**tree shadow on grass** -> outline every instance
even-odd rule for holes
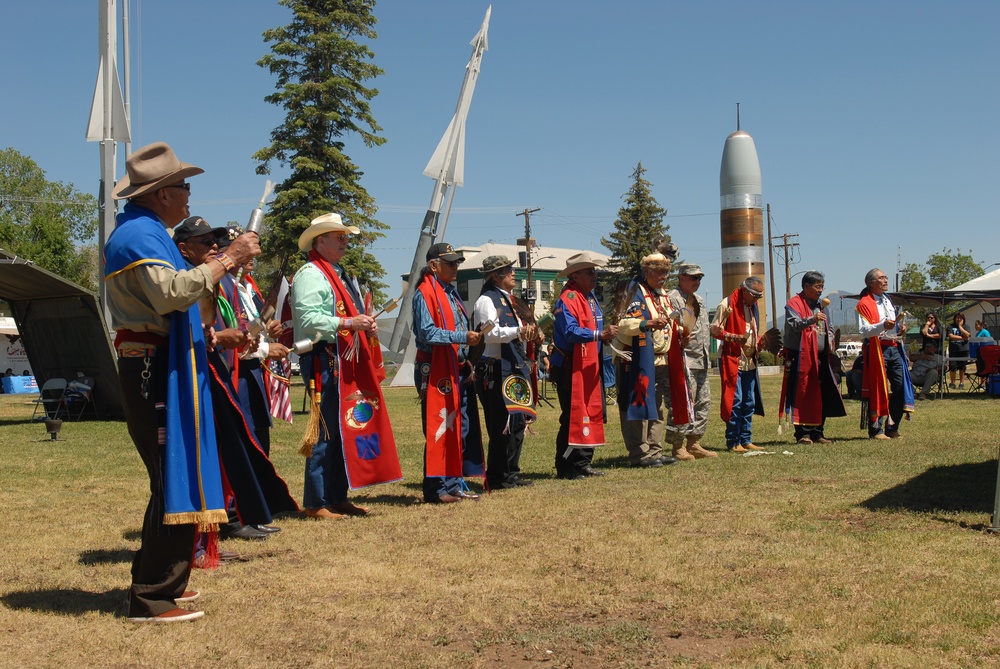
[[[48,589],[44,590],[13,592],[3,595],[0,599],[7,608],[14,610],[27,610],[75,616],[80,616],[95,611],[101,613],[123,615],[125,607],[124,601],[127,593],[126,589],[116,589],[103,592],[92,592],[73,589]]]
[[[78,558],[79,563],[83,565],[112,564],[117,564],[121,563],[128,564],[132,563],[136,551],[129,549],[97,549],[91,550],[83,551]]]
[[[949,511],[992,514],[997,477],[997,460],[988,460],[983,462],[933,467],[905,482],[885,490],[862,502],[860,506],[870,510],[903,510],[915,512]]]

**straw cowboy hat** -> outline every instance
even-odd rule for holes
[[[169,185],[182,182],[185,178],[203,173],[204,169],[179,161],[170,146],[163,142],[157,142],[134,151],[126,163],[126,174],[116,185],[112,194],[115,200],[134,198],[145,193],[152,192]]]
[[[342,218],[338,213],[329,213],[320,216],[312,220],[309,227],[304,230],[299,237],[298,244],[300,251],[307,252],[312,248],[313,240],[318,236],[330,232],[345,232],[356,235],[360,233],[359,227],[343,225]]]
[[[606,260],[598,257],[588,251],[584,251],[568,258],[566,262],[567,264],[566,268],[559,272],[556,277],[557,279],[566,277],[571,274],[577,271],[591,268],[602,267],[606,265]]]

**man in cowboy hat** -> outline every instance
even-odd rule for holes
[[[603,342],[613,339],[618,334],[618,325],[604,326],[603,315],[594,292],[597,285],[597,268],[606,265],[603,259],[585,251],[568,257],[566,267],[556,277],[569,279],[555,304],[554,347],[550,359],[550,376],[556,384],[561,412],[556,444],[555,467],[559,478],[574,479],[604,475],[592,467],[594,447],[604,444],[604,400],[601,367]]]
[[[703,448],[700,439],[706,433],[710,404],[709,371],[711,367],[709,353],[711,335],[707,308],[704,300],[697,292],[704,273],[698,264],[680,265],[678,272],[678,286],[668,292],[668,298],[673,309],[682,313],[681,321],[687,332],[687,343],[685,347],[688,386],[692,402],[693,413],[688,424],[676,425],[672,419],[672,409],[667,413],[666,440],[671,443],[673,456],[680,460],[718,457],[718,453]]]
[[[187,590],[196,527],[211,527],[226,520],[210,403],[197,401],[207,391],[205,343],[198,299],[212,295],[216,284],[235,264],[243,263],[260,252],[257,234],[246,234],[223,254],[212,255],[194,269],[186,269],[185,261],[167,231],[188,216],[189,183],[184,179],[204,172],[201,168],[179,161],[169,145],[158,142],[135,151],[126,162],[126,175],[113,190],[113,198],[128,200],[105,247],[105,275],[112,326],[115,330],[122,403],[130,434],[149,474],[151,495],[144,517],[141,546],[132,564],[132,583],[128,596],[128,618],[135,622],[170,622],[197,619],[203,612],[178,608],[177,603],[193,600],[199,593]],[[158,442],[162,419],[165,423],[165,445]]]
[[[520,478],[519,462],[527,420],[535,418],[535,402],[530,379],[531,367],[524,343],[537,339],[538,330],[534,324],[523,322],[516,313],[511,293],[516,283],[513,261],[502,255],[493,255],[484,259],[480,271],[484,276],[485,283],[473,311],[473,329],[480,330],[487,322],[495,325],[484,336],[485,346],[482,356],[476,362],[476,388],[483,410],[489,441],[486,475],[488,487],[493,490],[531,485],[531,481]]]
[[[314,219],[298,238],[299,250],[308,254],[309,261],[298,270],[292,281],[291,298],[295,338],[316,341],[311,350],[300,357],[301,373],[312,393],[311,423],[318,420],[319,430],[314,444],[309,434],[301,452],[306,455],[303,506],[307,517],[330,520],[367,515],[368,509],[348,501],[348,490],[398,480],[402,478],[392,431],[374,362],[374,351],[379,351],[377,322],[368,312],[358,281],[346,273],[340,262],[347,251],[349,235],[359,235],[358,227],[346,225],[338,213],[327,213]]]
[[[453,283],[464,257],[448,243],[435,243],[426,254],[427,264],[421,271],[412,302],[414,339],[417,350],[414,372],[414,381],[420,395],[425,443],[423,494],[425,501],[432,503],[453,503],[480,497],[468,491],[462,476],[482,475],[482,440],[474,391],[471,381],[472,368],[468,358],[470,347],[478,347],[482,338],[479,332],[470,329],[468,316],[461,298]]]

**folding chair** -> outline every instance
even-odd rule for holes
[[[51,378],[46,381],[41,388],[39,398],[34,401],[34,408],[31,420],[57,419],[64,407],[63,402],[63,395],[67,386],[67,381],[63,378]],[[40,407],[42,408],[43,414],[35,418]]]
[[[989,392],[988,383],[991,375],[1000,374],[1000,346],[996,345],[985,345],[978,348],[976,355],[976,370],[974,374],[970,375],[970,384],[969,393],[977,391]]]
[[[97,417],[96,405],[93,400],[93,394],[95,383],[93,377],[81,376],[69,383],[63,394],[63,405],[68,420],[79,421],[89,408],[96,419]]]

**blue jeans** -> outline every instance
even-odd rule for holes
[[[307,381],[312,378],[315,364],[320,366],[322,387],[320,410],[326,424],[334,433],[327,433],[321,422],[319,439],[313,448],[312,453],[306,460],[303,495],[303,508],[316,509],[348,501],[348,482],[340,434],[339,409],[339,395],[336,377],[330,365],[329,351],[326,345],[318,344],[312,353],[301,356],[300,361],[302,378]]]
[[[893,346],[883,350],[883,355],[890,392],[889,401],[889,417],[892,425],[885,425],[885,417],[880,417],[869,424],[869,436],[872,437],[883,432],[891,434],[898,431],[903,417],[905,404],[903,388],[904,381],[903,368],[903,360],[897,348]]]
[[[738,445],[745,445],[752,442],[752,420],[756,404],[757,382],[757,370],[738,371],[738,378],[734,392],[732,413],[727,423],[726,432],[726,442],[727,448],[731,449]]]

